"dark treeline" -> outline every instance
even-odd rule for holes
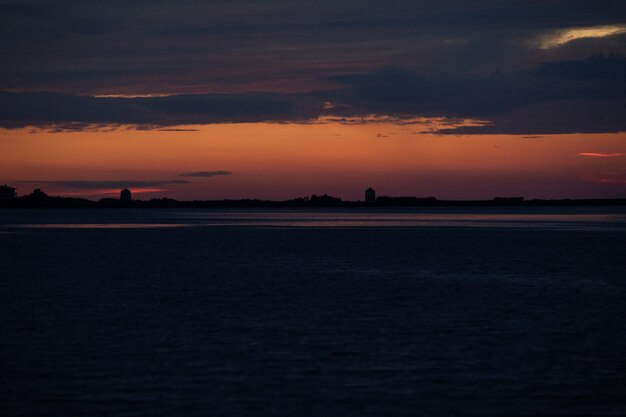
[[[527,200],[522,197],[497,197],[490,200],[439,200],[433,197],[422,198],[409,196],[403,197],[379,196],[374,202],[354,201],[346,201],[327,195],[306,197],[280,201],[251,199],[229,200],[205,200],[179,201],[168,198],[125,201],[114,198],[104,198],[97,201],[81,198],[50,196],[40,190],[36,190],[31,194],[15,198],[0,201],[0,208],[312,208],[325,207],[329,208],[376,207],[486,207],[543,206],[626,206],[626,199],[571,199],[551,200],[539,199]]]

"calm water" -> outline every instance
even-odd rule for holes
[[[0,416],[414,416],[625,416],[626,408],[626,209],[570,209],[387,211],[75,210],[0,210]]]

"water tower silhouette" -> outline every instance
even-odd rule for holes
[[[131,201],[132,199],[131,192],[129,189],[125,188],[126,189],[121,190],[120,195],[120,200],[123,201]]]

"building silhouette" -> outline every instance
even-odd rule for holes
[[[13,199],[17,197],[16,190],[16,189],[5,184],[6,185],[0,185],[0,200],[8,200]]]
[[[120,200],[123,201],[131,201],[132,199],[131,192],[129,189],[125,188],[126,189],[121,190],[120,195]]]
[[[376,193],[374,189],[370,187],[366,190],[365,191],[365,202],[368,203],[374,203],[376,200]]]

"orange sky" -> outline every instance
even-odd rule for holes
[[[146,191],[141,198],[166,196],[179,199],[257,198],[282,199],[326,193],[348,199],[362,199],[362,190],[372,185],[380,195],[410,195],[468,199],[523,195],[528,198],[626,197],[626,134],[556,135],[537,137],[507,136],[442,136],[420,133],[425,126],[384,123],[349,124],[255,124],[221,124],[184,127],[195,131],[146,131],[123,128],[106,132],[33,132],[29,129],[0,130],[0,182],[16,186],[20,195],[28,193],[37,186],[54,195],[86,195],[97,199],[116,189],[76,189],[40,181],[100,180],[158,181],[189,180],[189,184],[166,184],[134,189],[136,193]],[[233,175],[207,178],[180,177],[181,172],[229,170]],[[582,153],[615,155],[578,155]]]

